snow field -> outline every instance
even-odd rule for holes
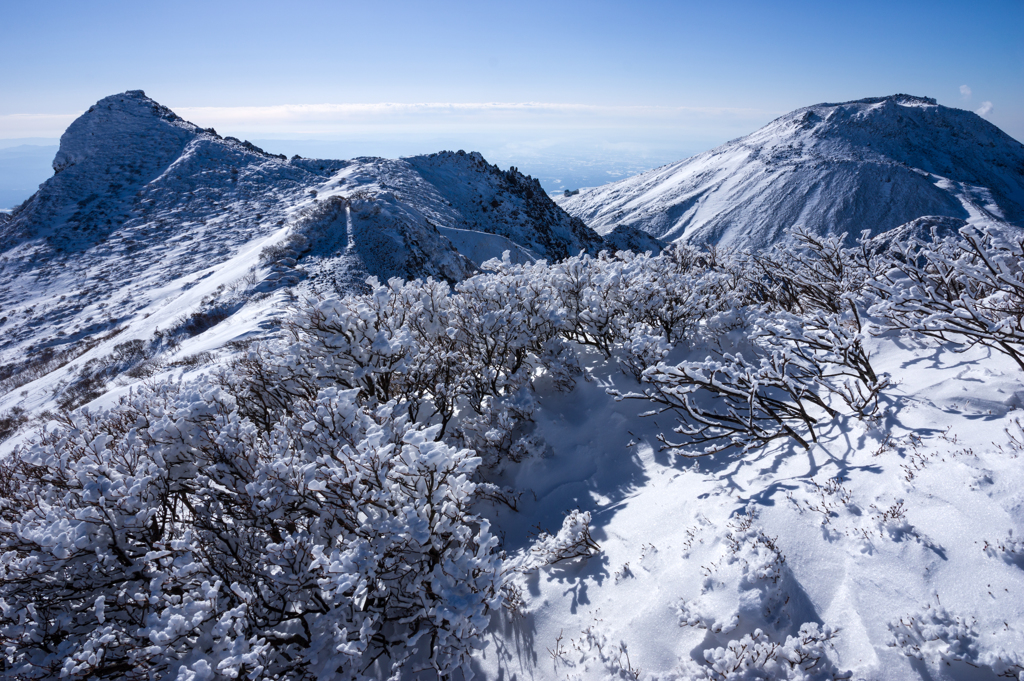
[[[892,335],[876,339],[872,357],[900,382],[886,406],[892,412],[875,424],[841,417],[808,453],[788,443],[740,456],[687,460],[660,449],[656,437],[671,421],[671,416],[639,417],[644,405],[610,400],[603,394],[608,386],[628,391],[632,379],[600,363],[587,367],[595,380],[580,383],[572,394],[541,394],[537,430],[559,456],[533,460],[519,472],[518,484],[533,490],[520,515],[501,516],[495,523],[511,537],[525,536],[540,517],[550,525],[569,507],[588,510],[601,553],[574,565],[546,568],[527,579],[523,619],[504,616],[493,627],[493,646],[480,654],[486,678],[632,678],[623,655],[607,653],[624,647],[639,678],[706,678],[689,661],[760,629],[780,644],[806,623],[831,627],[836,633],[824,650],[831,661],[821,668],[865,679],[914,679],[924,670],[933,678],[987,678],[982,658],[1001,672],[998,660],[1019,663],[1024,613],[1024,564],[1011,539],[1021,534],[1024,509],[1021,418],[1012,393],[1022,385],[1020,371],[1002,356],[983,351],[960,354],[935,346],[910,347]],[[967,661],[946,667],[942,652],[926,652],[919,661],[893,642],[905,620],[938,607],[976,624]],[[986,374],[987,384],[963,394],[964,367]],[[947,400],[936,387],[958,385],[958,401]],[[596,631],[607,639],[600,652],[588,640]],[[561,635],[563,654],[552,655]]]

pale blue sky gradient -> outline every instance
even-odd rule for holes
[[[0,1],[0,93],[0,138],[56,138],[75,115],[106,95],[138,87],[192,121],[227,134],[260,140],[333,141],[332,151],[392,156],[449,148],[480,149],[499,159],[568,156],[584,162],[606,156],[649,165],[678,159],[750,132],[777,116],[804,105],[904,92],[937,98],[941,104],[975,110],[988,107],[987,118],[1018,139],[1024,138],[1024,1],[924,2],[477,2],[46,2]],[[461,107],[351,108],[382,103],[470,105]],[[295,105],[328,105],[297,111]]]

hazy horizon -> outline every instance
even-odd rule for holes
[[[751,132],[784,112],[712,112],[642,108],[610,111],[594,107],[583,113],[590,125],[575,127],[580,115],[567,122],[562,111],[533,106],[510,121],[508,107],[479,107],[440,111],[406,107],[370,122],[364,113],[347,118],[349,130],[335,117],[326,131],[295,133],[296,121],[281,123],[264,113],[261,126],[253,126],[253,117],[229,108],[171,108],[200,127],[216,129],[219,134],[247,140],[271,153],[317,158],[346,159],[368,156],[395,158],[452,150],[476,151],[501,168],[512,166],[538,179],[548,192],[597,186],[690,157]],[[59,135],[0,138],[0,208],[11,208],[30,196],[39,184],[53,174],[50,164],[59,144]],[[47,117],[45,124],[52,127],[56,117]]]
[[[694,156],[754,131],[788,111],[675,109],[664,107],[546,107],[534,104],[518,107],[511,105],[467,106],[455,108],[421,105],[368,105],[337,107],[170,107],[186,119],[205,128],[214,127],[219,134],[249,141],[271,153],[330,159],[348,159],[366,156],[394,158],[452,150],[479,151],[488,161],[504,168],[515,165],[521,172],[536,177],[548,192],[598,186]],[[59,135],[0,138],[0,208],[11,208],[27,198],[53,173],[50,164],[59,144]],[[37,118],[33,132],[50,132],[61,119],[50,115]],[[575,110],[574,117],[566,119],[565,110]],[[582,115],[589,125],[577,125]],[[65,116],[69,124],[78,114]],[[305,116],[286,113],[290,111],[305,112]]]

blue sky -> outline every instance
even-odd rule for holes
[[[804,105],[903,92],[937,98],[943,104],[977,110],[1017,139],[1024,139],[1024,1],[982,2],[550,2],[173,2],[28,2],[0,0],[4,40],[0,42],[0,138],[56,138],[74,116],[105,95],[138,88],[202,126],[249,139],[319,143],[336,155],[400,155],[452,147],[477,148],[501,159],[561,157],[587,163],[603,157],[662,164],[752,131],[780,114]]]

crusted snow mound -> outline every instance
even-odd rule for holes
[[[869,228],[874,235],[926,215],[998,220],[1024,226],[1024,145],[972,112],[938,105],[934,99],[898,95],[839,103],[824,103],[800,109],[777,119],[756,132],[689,159],[567,198],[559,204],[603,235],[619,225],[630,225],[667,241],[683,240],[760,247],[780,240],[795,226],[820,235],[848,233],[852,237]]]

